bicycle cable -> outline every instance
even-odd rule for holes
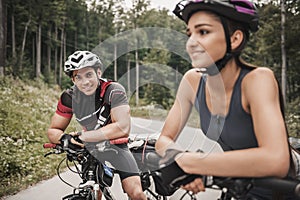
[[[179,200],[183,200],[183,198],[187,195],[189,195],[191,199],[192,200],[196,200],[196,198],[194,194],[192,194],[188,191],[185,191],[187,192],[183,194]]]
[[[60,162],[58,166],[57,167],[56,172],[57,170],[57,174],[60,180],[67,185],[73,188],[74,189],[78,189],[78,187],[76,187],[67,182],[61,177],[59,169],[60,169],[61,165],[63,162],[63,161],[67,160],[65,161],[68,162],[67,158],[63,158]]]

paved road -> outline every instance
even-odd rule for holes
[[[56,176],[52,178],[41,182],[36,185],[18,193],[16,195],[4,198],[6,200],[59,200],[64,196],[68,194],[72,193],[72,188],[66,185]],[[200,130],[187,127],[183,131],[177,141],[184,149],[193,151],[200,148],[206,151],[220,151],[219,146],[214,143],[203,137],[203,135]],[[163,124],[162,122],[153,120],[148,120],[137,118],[133,118],[132,123],[132,137],[143,137],[156,138],[159,134]],[[119,177],[116,175],[111,189],[113,192],[117,200],[127,200],[126,196],[123,192],[120,184]],[[214,191],[208,189],[207,192],[203,193],[197,195],[197,199],[205,199],[212,200],[216,199],[220,195],[218,191]],[[64,173],[63,172],[62,177],[67,181],[72,184],[76,186],[80,182],[80,178],[76,175],[68,171]],[[169,197],[169,200],[178,200],[180,195],[185,191],[179,190],[171,197]]]

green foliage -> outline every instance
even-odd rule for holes
[[[287,105],[287,110],[286,119],[288,127],[289,135],[295,137],[300,138],[300,97],[299,97]]]
[[[51,176],[55,175],[55,168],[60,160],[58,156],[45,158],[43,156],[47,151],[42,148],[42,144],[48,141],[46,134],[47,129],[49,126],[50,119],[56,108],[57,100],[61,91],[57,89],[50,88],[41,81],[23,81],[8,77],[0,80],[0,131],[0,149],[1,153],[0,162],[0,177],[1,181],[0,188],[0,196],[11,194],[28,186]]]
[[[248,62],[256,64],[260,66],[270,67],[275,73],[278,80],[281,81],[281,67],[282,63],[281,48],[281,14],[280,5],[270,1],[269,3],[261,5],[259,9],[260,19],[260,28],[258,32],[252,36],[249,45],[245,51],[243,56]],[[291,102],[295,101],[300,95],[300,89],[299,85],[300,75],[299,67],[300,63],[299,55],[300,47],[297,42],[300,31],[300,27],[298,21],[300,20],[299,5],[299,1],[287,1],[287,5],[285,29],[286,41],[287,70],[287,100]]]

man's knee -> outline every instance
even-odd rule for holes
[[[134,190],[131,196],[129,197],[133,200],[145,200],[146,198],[146,197],[142,190]]]
[[[132,200],[146,200],[146,197],[144,193],[143,192],[139,176],[132,176],[134,177],[129,177],[125,179],[122,181],[123,185],[123,188],[128,195]]]

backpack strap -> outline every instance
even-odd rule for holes
[[[101,79],[103,78],[99,79],[100,81],[100,88],[101,86],[100,93],[100,101],[103,101],[106,90],[111,83],[114,82],[114,81],[106,79]]]
[[[104,96],[108,87],[115,81],[107,79],[100,78],[99,80],[100,82],[100,99],[102,106],[104,103]],[[123,144],[127,144],[129,139],[126,137],[122,138],[114,139],[110,140],[110,144],[113,145]],[[108,124],[107,123],[106,121],[104,126]]]

